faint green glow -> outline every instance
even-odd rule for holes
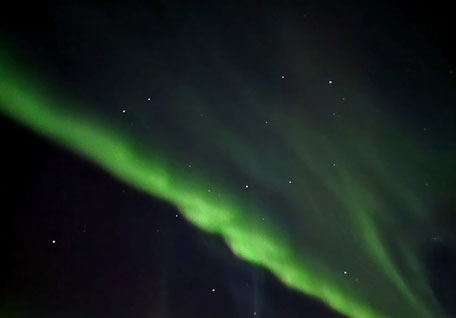
[[[294,206],[306,207],[306,213],[295,218],[304,218],[302,234],[310,244],[304,248],[283,228],[269,221],[264,222],[253,218],[269,208],[256,201],[246,202],[227,186],[221,196],[209,191],[211,181],[201,170],[191,176],[185,172],[188,164],[174,161],[172,154],[156,149],[149,149],[124,132],[98,119],[92,114],[78,114],[76,104],[49,92],[49,88],[35,80],[5,57],[0,57],[0,111],[5,115],[94,162],[118,178],[154,196],[167,201],[176,206],[188,220],[203,230],[223,237],[234,253],[247,261],[267,268],[289,287],[322,300],[337,311],[352,317],[368,318],[391,317],[432,317],[442,315],[432,299],[423,301],[422,294],[429,294],[424,278],[418,278],[421,287],[418,291],[410,285],[414,276],[404,278],[395,265],[382,240],[385,230],[379,227],[382,218],[388,219],[388,210],[393,208],[376,197],[375,191],[367,187],[363,176],[356,175],[356,168],[346,166],[334,172],[326,159],[333,157],[341,146],[310,130],[295,129],[300,124],[289,117],[280,119],[276,129],[299,161],[299,168],[312,174],[306,186],[298,190],[294,187],[284,194]],[[256,176],[257,180],[274,187],[268,176],[262,173],[261,158],[248,157],[255,163],[245,168],[246,156],[235,157],[232,153],[249,154],[249,144],[224,129],[220,129],[221,139],[233,147],[226,153],[237,166]],[[385,186],[398,187],[393,173],[361,137],[355,147],[372,151],[361,155],[372,167],[372,172]],[[412,189],[402,189],[390,193],[398,194],[402,205],[413,214],[423,215],[422,205]],[[349,275],[344,275],[344,267],[335,262],[345,263],[358,269],[371,271],[360,284]],[[339,241],[343,234],[343,225],[357,235],[353,241],[347,240],[347,246],[341,245]],[[378,282],[377,290],[372,290],[369,280]],[[419,270],[419,265],[409,256],[410,261]],[[318,192],[316,188],[326,189],[327,193]],[[253,183],[249,187],[249,191],[256,189]],[[289,188],[287,178],[282,182]],[[334,199],[326,200],[326,194]],[[350,274],[358,271],[349,269]],[[293,185],[300,184],[298,179]]]

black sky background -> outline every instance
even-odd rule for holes
[[[0,126],[15,137],[5,139],[4,146],[9,155],[3,157],[3,167],[11,167],[2,171],[3,210],[2,217],[2,238],[1,248],[6,258],[2,265],[2,284],[0,292],[3,307],[0,311],[8,317],[284,317],[342,317],[322,304],[289,289],[268,273],[234,257],[223,241],[202,232],[185,221],[174,208],[126,186],[84,160],[32,134],[2,118]]]
[[[126,186],[84,160],[37,136],[2,117],[0,123],[2,139],[1,174],[2,203],[1,212],[2,239],[0,244],[4,257],[1,267],[0,296],[0,313],[6,313],[7,317],[221,317],[342,317],[321,303],[290,290],[265,271],[237,259],[220,239],[205,234],[183,220],[174,208]],[[372,82],[387,96],[397,101],[403,116],[412,116],[418,126],[433,118],[435,132],[445,146],[455,145],[454,132],[448,129],[454,122],[454,105],[422,98],[417,101],[400,100],[404,92],[430,87],[444,96],[453,90],[456,79],[453,11],[446,2],[412,3],[405,1],[336,1],[286,2],[245,3],[239,16],[253,17],[274,12],[280,17],[296,9],[303,11],[303,17],[316,27],[327,24],[335,27],[318,33],[334,39],[333,46],[348,56],[358,44],[372,54],[362,67],[372,74]],[[51,60],[74,74],[79,65],[65,65],[67,57],[79,54],[71,44],[71,30],[56,30],[55,23],[62,8],[69,10],[81,6],[75,2],[10,2],[1,9],[0,32],[38,50],[23,53],[26,59]],[[429,250],[429,270],[432,274],[433,284],[441,292],[438,296],[448,312],[456,315],[454,300],[456,256],[444,246],[433,245]],[[117,12],[125,10],[128,24],[128,10],[137,11],[155,9],[156,17],[165,19],[174,10],[191,10],[211,16],[221,12],[229,4],[185,3],[99,2],[85,4],[97,13],[105,9]],[[380,52],[375,50],[377,30],[387,30],[392,44]],[[358,26],[361,20],[366,29],[359,29],[359,41],[345,43],[339,35]],[[410,57],[396,58],[393,53],[396,42],[410,49]],[[443,78],[452,78],[447,85],[432,85]],[[165,38],[173,35],[170,30],[156,33]],[[80,79],[91,70],[84,69],[79,72]],[[404,70],[404,77],[396,77],[398,69]],[[410,74],[418,69],[419,73],[410,81]],[[427,68],[414,67],[425,63]],[[349,24],[351,19],[358,22],[354,25]],[[77,79],[67,85],[77,85]],[[435,101],[435,108],[429,107]]]

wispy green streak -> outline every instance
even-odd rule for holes
[[[346,282],[343,274],[334,270],[334,264],[325,264],[335,252],[329,249],[325,251],[322,246],[332,246],[328,241],[304,250],[296,248],[298,244],[280,227],[271,222],[252,222],[252,216],[260,215],[265,207],[258,203],[247,203],[233,193],[224,193],[220,196],[208,191],[211,181],[203,173],[189,174],[183,163],[175,161],[171,154],[158,149],[150,149],[113,125],[107,124],[90,114],[79,114],[77,104],[50,92],[50,88],[34,79],[4,55],[0,60],[0,112],[38,133],[83,156],[125,182],[155,197],[160,198],[176,206],[188,220],[204,231],[222,236],[236,255],[243,259],[268,269],[289,287],[322,300],[337,311],[352,317],[368,318],[393,317],[431,317],[440,315],[437,308],[433,309],[428,303],[422,303],[420,298],[402,277],[383,244],[382,235],[370,215],[380,206],[390,208],[386,205],[375,204],[369,199],[361,199],[360,195],[370,195],[363,183],[348,170],[338,175],[332,175],[319,166],[327,163],[317,161],[322,157],[317,153],[311,154],[306,147],[292,143],[293,130],[281,130],[302,167],[311,170],[319,181],[318,187],[323,187],[336,198],[334,205],[319,204],[317,194],[312,192],[312,185],[308,184],[313,205],[308,202],[309,198],[301,193],[289,199],[298,207],[305,203],[310,208],[308,214],[315,214],[315,228],[304,233],[311,239],[325,235],[318,227],[321,210],[336,208],[347,213],[346,221],[365,241],[358,244],[359,250],[349,252],[348,246],[343,252],[348,260],[360,254],[363,258],[360,268],[364,266],[380,274],[378,280],[386,280],[381,285],[381,300],[377,299],[375,292],[368,290],[368,283],[359,287],[354,281]],[[317,143],[324,154],[325,146],[318,134],[307,133],[303,144],[308,146]],[[413,194],[406,191],[405,195],[410,201],[409,207],[420,206]],[[399,304],[401,309],[387,308],[388,297],[396,297],[394,304]],[[328,231],[341,229],[336,221],[328,221]],[[239,141],[237,151],[246,152],[249,146]],[[236,138],[225,132],[221,138],[228,140]],[[381,178],[388,179],[390,175],[383,173]],[[337,145],[327,144],[329,148]],[[349,245],[354,249],[356,243]],[[243,162],[236,162],[241,167]],[[289,117],[287,123],[293,122]]]

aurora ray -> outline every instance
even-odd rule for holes
[[[222,63],[225,90],[220,97],[203,87],[213,79],[209,74],[203,83],[193,83],[185,72],[180,83],[164,76],[163,80],[173,93],[160,105],[154,104],[155,113],[145,119],[142,111],[153,98],[147,97],[124,108],[116,106],[118,115],[109,114],[98,103],[68,89],[60,92],[53,80],[38,80],[40,73],[25,70],[21,63],[2,52],[0,60],[0,112],[39,134],[84,157],[126,183],[177,207],[187,220],[206,232],[223,237],[233,252],[242,259],[267,269],[289,287],[316,298],[347,316],[365,318],[390,317],[446,317],[429,285],[419,252],[422,242],[416,239],[417,232],[430,234],[435,223],[428,197],[433,190],[424,185],[429,175],[437,175],[434,183],[447,182],[439,171],[451,169],[454,153],[430,154],[416,138],[403,134],[391,116],[382,111],[381,99],[344,86],[344,96],[349,96],[351,108],[347,106],[341,115],[334,113],[326,118],[321,118],[321,113],[332,114],[322,105],[322,113],[295,106],[296,101],[278,92],[266,92],[250,78],[241,74],[221,51],[210,61],[215,69]],[[317,70],[307,63],[308,77],[321,79]],[[436,158],[441,166],[437,169],[428,164]],[[161,75],[160,61],[151,62]],[[128,129],[125,120],[135,123],[135,129]],[[327,91],[341,89],[324,86]],[[336,88],[337,80],[328,82]],[[214,110],[213,104],[225,106]],[[449,228],[447,235],[454,239]],[[397,239],[398,227],[402,231]]]

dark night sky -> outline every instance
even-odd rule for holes
[[[325,128],[323,135],[334,132],[328,122],[336,117],[347,121],[340,126],[351,129],[340,140],[342,145],[360,145],[356,131],[365,129],[387,158],[398,157],[392,175],[407,164],[407,158],[420,158],[416,167],[404,168],[404,184],[415,179],[419,167],[425,166],[426,183],[441,185],[422,197],[425,208],[433,210],[429,227],[421,228],[406,214],[396,218],[404,228],[404,237],[390,227],[388,216],[377,223],[397,267],[407,269],[396,239],[419,251],[419,263],[441,309],[434,317],[455,317],[456,255],[453,238],[456,176],[453,162],[456,132],[456,76],[453,13],[442,1],[425,5],[399,1],[269,1],[258,3],[244,1],[186,2],[98,1],[51,1],[30,4],[15,2],[0,12],[0,49],[14,51],[22,65],[63,96],[78,99],[78,108],[68,110],[86,118],[104,119],[139,142],[172,157],[172,164],[191,162],[196,168],[199,162],[201,176],[214,176],[215,183],[235,197],[245,197],[232,187],[233,179],[260,189],[248,202],[253,205],[259,200],[270,208],[263,216],[276,221],[280,229],[286,228],[296,250],[315,255],[328,239],[321,236],[321,245],[305,246],[333,227],[318,228],[316,219],[309,222],[317,234],[301,235],[299,226],[308,226],[294,210],[299,206],[298,195],[287,201],[271,185],[274,177],[256,169],[252,153],[244,150],[242,158],[252,160],[246,169],[238,169],[236,159],[226,159],[228,152],[213,149],[210,138],[191,143],[193,136],[235,127],[242,139],[223,134],[223,147],[241,153],[243,139],[256,140],[261,158],[285,174],[296,171],[293,160],[283,161],[269,147],[282,154],[289,150],[277,125],[274,131],[257,135],[259,127],[249,124],[260,113],[260,124],[274,125],[283,114],[307,117],[300,123]],[[153,318],[172,317],[345,317],[319,300],[289,288],[267,269],[235,257],[222,236],[209,234],[186,220],[181,210],[166,202],[171,200],[149,195],[110,173],[76,153],[23,127],[0,112],[0,127],[3,138],[2,157],[2,279],[0,285],[0,317],[118,317]],[[326,263],[335,259],[355,267],[357,253],[347,254],[348,247],[338,256],[319,255]],[[377,119],[375,110],[360,108],[366,94],[380,103],[386,119]],[[409,155],[407,140],[415,140],[423,149]],[[357,158],[344,148],[337,164]],[[399,129],[390,135],[379,130],[386,122]],[[348,222],[332,239],[336,240],[352,230]],[[307,185],[317,185],[315,179],[336,180],[318,172]],[[374,175],[361,169],[362,178],[375,185]],[[326,88],[328,77],[338,85],[334,94]],[[274,106],[261,104],[264,100],[280,103],[280,108],[273,117]],[[394,190],[384,191],[384,200],[392,203]],[[315,190],[315,200],[326,198],[327,192]],[[389,301],[380,287],[378,304]],[[346,94],[352,96],[353,104],[343,105]],[[391,317],[400,317],[402,311],[390,309]],[[288,182],[299,187],[298,174]],[[323,203],[323,209],[332,210],[333,203]],[[146,96],[152,96],[154,107],[150,108]],[[302,111],[303,100],[310,106]],[[261,174],[263,183],[254,181]],[[317,163],[310,168],[321,171]],[[339,95],[337,104],[330,99]],[[170,106],[182,101],[184,106]],[[214,122],[201,124],[207,118]]]
[[[183,220],[174,208],[128,187],[81,159],[27,132],[6,120],[1,120],[2,129],[15,134],[16,138],[4,142],[13,155],[4,158],[5,166],[22,168],[3,170],[3,201],[9,212],[4,214],[2,248],[8,259],[2,264],[3,279],[1,292],[3,303],[2,314],[6,317],[253,317],[255,312],[262,317],[277,317],[285,313],[288,317],[342,317],[320,303],[306,298],[286,288],[264,270],[249,265],[235,258],[221,240],[205,234]]]

